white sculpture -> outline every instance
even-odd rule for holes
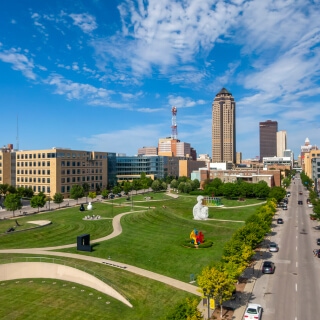
[[[87,210],[92,210],[93,206],[92,208],[92,205],[90,201],[87,207]]]
[[[193,214],[194,220],[206,220],[208,217],[208,207],[204,206],[203,206],[202,202],[204,198],[203,196],[198,196],[197,199],[198,203],[194,206],[193,210]]]

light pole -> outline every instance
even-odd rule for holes
[[[131,211],[133,211],[133,192],[131,192]]]
[[[214,297],[213,296],[213,290],[208,290],[205,288],[203,288],[203,292],[205,297],[207,297],[207,302],[208,314],[208,318],[206,319],[210,319],[210,298]]]

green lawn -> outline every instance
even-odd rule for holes
[[[227,220],[231,221],[219,221],[213,220],[193,221],[192,209],[196,202],[196,196],[186,196],[180,195],[178,199],[169,198],[161,193],[150,193],[154,200],[146,201],[143,195],[134,196],[133,201],[134,211],[121,218],[123,232],[120,236],[94,245],[93,252],[78,252],[74,247],[65,251],[106,258],[110,256],[112,260],[129,264],[187,282],[190,281],[190,274],[198,274],[203,267],[221,259],[223,247],[237,229],[243,226],[244,222],[234,222],[239,220],[244,221],[256,210],[257,206],[253,206],[225,209],[209,208],[209,218]],[[128,318],[133,319],[161,319],[165,314],[163,307],[167,310],[183,297],[190,295],[155,281],[134,275],[128,272],[103,265],[77,260],[77,264],[82,264],[99,273],[129,298],[135,308],[131,309],[104,295],[102,301],[94,298],[100,294],[93,291],[93,295],[74,295],[72,290],[67,293],[59,286],[45,284],[38,280],[31,283],[25,280],[19,282],[11,281],[5,282],[0,291],[0,298],[11,302],[7,309],[2,304],[0,311],[0,319],[28,319],[28,314],[34,314],[33,307],[38,305],[37,320],[53,315],[57,318],[62,318],[61,314],[67,310],[69,305],[75,310],[63,319],[88,319],[92,313],[91,318],[116,319]],[[0,249],[43,247],[74,243],[79,234],[90,233],[91,240],[100,238],[112,232],[111,218],[120,213],[130,211],[132,203],[125,207],[123,197],[112,201],[94,203],[94,211],[79,212],[79,207],[64,209],[42,214],[23,217],[17,220],[22,229],[29,225],[28,221],[37,220],[51,220],[52,224],[42,228],[0,235]],[[191,249],[183,247],[180,242],[188,238],[194,228],[204,233],[205,239],[213,240],[213,247],[206,249]],[[15,220],[0,220],[0,232],[5,232],[10,226],[15,225]],[[95,221],[83,221],[83,217],[89,214],[100,215],[103,219]],[[54,301],[58,298],[70,301],[68,303],[56,305]],[[14,312],[19,309],[22,314],[27,310],[25,314],[15,316]],[[44,302],[36,296],[46,296]],[[90,311],[88,304],[93,306],[94,311]],[[106,306],[106,299],[112,302]],[[2,255],[2,257],[9,257],[13,255]],[[21,301],[20,292],[24,293]],[[40,293],[44,291],[52,294]],[[11,310],[10,314],[5,310]],[[46,314],[45,305],[48,310]]]

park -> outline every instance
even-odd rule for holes
[[[18,218],[18,225],[9,235],[4,232],[14,224],[13,219],[0,221],[0,237],[1,263],[18,262],[49,262],[65,264],[97,276],[118,292],[130,302],[131,307],[110,296],[85,286],[66,281],[38,278],[1,281],[1,299],[7,302],[0,307],[0,319],[28,319],[36,314],[38,319],[48,317],[70,319],[120,319],[124,318],[139,319],[165,319],[168,312],[180,301],[187,298],[200,298],[200,294],[196,295],[173,285],[176,281],[196,287],[197,283],[189,284],[197,276],[205,266],[221,259],[225,242],[230,240],[235,231],[244,226],[245,222],[264,201],[253,199],[243,201],[222,199],[222,206],[209,206],[209,214],[207,220],[193,220],[192,209],[197,201],[195,196],[181,194],[177,197],[173,197],[164,192],[146,194],[135,195],[132,203],[123,198],[94,202],[92,210],[79,211],[80,205]],[[183,245],[193,229],[201,230],[205,237],[213,245],[205,249],[191,249]],[[89,234],[92,248],[91,252],[77,250],[76,241],[80,234]],[[113,218],[120,216],[121,232],[114,236]],[[36,228],[29,221],[48,220],[50,224]],[[42,255],[31,253],[33,248],[51,248],[43,251]],[[104,260],[103,264],[87,260],[86,256]],[[85,219],[88,214],[101,217],[98,219]],[[158,281],[156,276],[148,276],[149,271],[165,281]],[[135,268],[146,271],[145,275],[141,272],[134,272]],[[132,268],[126,268],[119,268],[124,265]],[[4,249],[12,252],[4,253]]]

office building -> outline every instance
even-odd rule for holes
[[[8,145],[1,148],[0,149],[0,184],[6,184],[14,186],[15,185],[16,175],[16,168],[15,159],[16,155],[12,144],[8,144]]]
[[[282,130],[283,131],[279,131],[276,133],[277,137],[277,157],[282,157],[284,156],[284,152],[287,148],[287,135],[286,131]]]
[[[69,197],[71,189],[73,185],[82,185],[86,182],[89,186],[89,191],[101,190],[107,188],[108,180],[107,170],[108,166],[108,154],[105,152],[95,152],[79,150],[74,150],[63,148],[51,148],[53,149],[39,150],[16,151],[16,187],[32,188],[35,193],[43,192],[47,196],[53,197],[55,193],[60,193],[65,197]]]
[[[236,161],[236,117],[235,110],[236,104],[233,97],[231,93],[224,88],[216,95],[212,105],[212,162],[230,162],[234,164]]]
[[[138,155],[158,155],[158,148],[153,146],[147,147],[144,146],[144,147],[138,149]]]
[[[260,133],[260,161],[263,161],[264,156],[265,157],[272,157],[277,156],[277,137],[278,125],[277,121],[275,121],[267,120],[267,121],[259,123]]]

